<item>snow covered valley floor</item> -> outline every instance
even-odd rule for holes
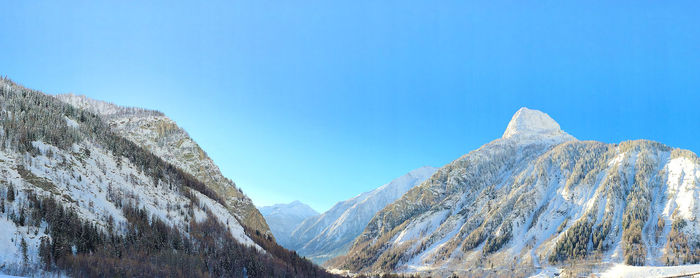
[[[685,265],[679,266],[633,266],[622,264],[605,263],[600,265],[591,272],[583,272],[569,271],[554,267],[543,268],[530,278],[566,277],[589,277],[612,278],[670,278],[693,277],[700,277],[700,264]],[[430,271],[416,273],[424,277],[451,277],[450,275],[455,274],[460,277],[457,272],[441,271],[437,268]],[[328,269],[331,273],[353,277],[357,275],[346,270],[332,269]],[[413,273],[402,273],[406,275],[410,275]]]
[[[679,266],[633,266],[622,264],[609,264],[611,265],[602,266],[601,269],[589,274],[583,274],[583,277],[619,278],[644,278],[648,277],[669,278],[692,277],[700,277],[700,264],[685,265]],[[532,277],[540,278],[549,277],[567,277],[573,274],[561,269],[551,267],[543,269],[538,273]],[[580,273],[574,273],[574,278],[582,274]]]
[[[601,277],[620,278],[660,277],[700,277],[700,264],[676,266],[632,266],[619,264],[607,269],[607,270],[600,275]]]

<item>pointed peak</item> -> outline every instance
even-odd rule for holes
[[[560,125],[547,114],[538,110],[529,109],[525,107],[522,107],[514,114],[505,131],[502,138],[509,138],[518,135],[536,135],[553,136],[568,135],[560,129]]]

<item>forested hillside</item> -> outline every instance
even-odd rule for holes
[[[278,246],[270,235],[242,226],[222,196],[195,177],[129,140],[114,133],[108,124],[98,115],[62,102],[56,98],[22,87],[3,77],[0,82],[0,242],[4,248],[0,253],[0,272],[31,274],[47,272],[62,272],[71,276],[84,277],[106,276],[231,277],[322,277],[330,275],[299,256]]]
[[[696,154],[648,140],[627,141],[617,144],[578,140],[561,130],[556,122],[542,112],[523,108],[514,115],[503,136],[461,157],[437,171],[432,177],[377,213],[354,243],[348,254],[330,262],[334,267],[355,272],[385,272],[389,271],[429,273],[440,276],[455,272],[467,276],[497,275],[522,277],[534,274],[537,269],[579,267],[583,274],[604,263],[659,266],[700,263],[700,204],[697,197],[700,193],[700,160]]]
[[[172,120],[162,113],[158,111],[132,107],[123,107],[110,103],[72,94],[64,94],[55,96],[61,100],[74,106],[96,114],[102,118],[116,134],[133,142],[137,145],[151,152],[160,158],[189,174],[215,192],[222,198],[230,212],[245,226],[253,230],[257,230],[268,235],[272,235],[265,220],[249,198],[238,188],[232,180],[224,177],[219,168],[190,136]]]

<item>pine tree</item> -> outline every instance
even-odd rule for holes
[[[19,225],[21,226],[25,226],[25,221],[26,219],[24,207],[23,206],[20,210],[19,221]]]
[[[28,262],[28,255],[27,244],[23,236],[21,239],[21,243],[20,243],[22,255],[23,261],[26,265]]]
[[[11,183],[8,187],[7,196],[7,198],[9,202],[13,202],[15,200],[15,196],[14,187]]]
[[[51,246],[48,238],[46,237],[42,237],[41,240],[39,250],[39,257],[41,261],[44,265],[44,267],[47,271],[51,264]]]

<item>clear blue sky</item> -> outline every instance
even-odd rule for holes
[[[700,1],[263,1],[241,1],[132,4],[139,1],[3,1],[0,19],[0,75],[51,94],[72,92],[120,104],[161,110],[179,123],[259,206],[299,199],[321,212],[339,201],[376,187],[422,165],[441,166],[491,140],[500,137],[513,113],[522,106],[543,110],[559,122],[563,129],[580,139],[592,139],[608,142],[645,138],[700,152]]]

